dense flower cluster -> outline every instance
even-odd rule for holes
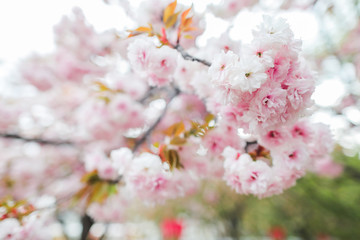
[[[177,52],[170,48],[165,46],[159,49],[156,48],[155,44],[150,41],[147,41],[143,39],[137,39],[129,46],[128,51],[128,57],[129,61],[132,66],[133,70],[141,76],[147,79],[149,85],[154,86],[162,86],[166,84],[172,80],[172,76],[175,70],[177,62]]]
[[[263,22],[253,34],[254,38],[250,45],[242,46],[240,54],[237,54],[231,51],[221,53],[215,57],[213,63],[209,69],[209,73],[211,77],[211,81],[216,88],[214,101],[225,106],[215,109],[225,116],[231,115],[236,126],[241,127],[247,131],[253,133],[257,133],[271,129],[286,124],[293,122],[303,115],[306,108],[310,106],[312,102],[310,98],[314,89],[314,81],[310,70],[306,68],[305,63],[299,58],[300,42],[293,38],[293,34],[288,25],[284,19],[274,19],[265,15]]]
[[[332,150],[331,134],[326,126],[321,124],[312,124],[303,120],[290,127],[282,127],[275,130],[271,130],[260,136],[259,141],[262,147],[255,150],[255,155],[253,151],[249,151],[249,154],[229,147],[225,149],[223,154],[225,158],[224,166],[225,168],[225,173],[224,177],[227,183],[239,193],[246,194],[253,194],[259,197],[264,197],[281,193],[286,189],[294,185],[297,179],[303,176],[307,170],[312,171],[320,171],[314,166],[322,165],[323,160]],[[329,165],[329,175],[337,173],[337,169],[331,170]]]

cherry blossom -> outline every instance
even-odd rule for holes
[[[128,0],[119,2],[138,26],[125,32],[114,30],[98,32],[86,20],[80,9],[75,9],[70,17],[64,17],[54,29],[56,47],[52,53],[30,56],[19,65],[19,82],[33,91],[31,96],[0,100],[1,155],[0,168],[0,196],[11,196],[14,202],[48,196],[55,198],[55,209],[68,209],[74,206],[79,213],[98,222],[122,222],[126,220],[128,207],[163,205],[169,200],[194,195],[206,180],[222,182],[237,193],[264,198],[283,193],[308,172],[336,178],[344,168],[329,157],[334,145],[330,129],[325,124],[313,122],[307,118],[313,105],[311,97],[315,89],[315,75],[302,54],[301,41],[295,38],[286,19],[267,15],[252,33],[253,39],[247,44],[231,38],[231,25],[218,38],[206,39],[204,48],[200,46],[205,28],[205,16],[175,1],[151,1],[143,2],[137,13],[130,11]],[[49,222],[32,217],[44,210],[39,208],[24,218],[5,214],[6,218],[0,220],[0,239],[49,239],[49,233],[40,230]],[[257,1],[238,1],[226,0],[221,7],[209,7],[214,14],[232,21],[240,10],[253,7]],[[174,221],[164,227],[164,238],[181,238],[182,224]],[[84,235],[88,233],[90,226],[84,228]],[[174,227],[175,233],[165,232]]]

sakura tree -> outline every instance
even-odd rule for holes
[[[190,196],[198,191],[203,181],[208,179],[224,181],[235,193],[265,198],[280,194],[292,186],[308,172],[337,176],[343,169],[330,158],[334,143],[329,129],[325,124],[311,122],[308,118],[312,111],[316,75],[302,55],[301,41],[295,37],[285,18],[264,14],[262,22],[253,32],[252,42],[246,44],[232,39],[227,31],[216,39],[210,39],[204,48],[197,45],[197,40],[209,26],[205,25],[204,16],[194,11],[192,7],[180,4],[175,1],[151,1],[143,2],[136,13],[131,11],[126,1],[118,1],[138,26],[125,32],[113,30],[99,33],[88,23],[80,9],[75,9],[71,15],[63,18],[55,28],[56,50],[49,55],[34,55],[23,61],[19,68],[21,79],[19,85],[37,94],[27,97],[1,99],[0,120],[2,158],[0,162],[0,239],[50,239],[52,233],[47,226],[56,220],[57,213],[71,209],[83,216],[83,230],[81,239],[86,239],[93,222],[122,222],[126,220],[126,211],[136,204],[151,206],[165,204],[168,200]],[[230,22],[241,9],[254,7],[259,1],[226,1],[220,6],[208,6],[207,11]],[[299,7],[295,1],[289,1],[282,8]],[[181,234],[181,224],[175,221],[174,229]],[[164,239],[179,238],[168,233]]]

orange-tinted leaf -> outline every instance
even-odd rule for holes
[[[4,220],[8,218],[14,218],[18,219],[21,223],[23,218],[36,210],[35,207],[26,200],[18,200],[18,201],[9,196],[6,197],[0,200],[0,208],[2,208],[0,212],[0,221]]]
[[[91,182],[97,179],[99,179],[97,174],[97,170],[94,170],[94,171],[87,173],[81,178],[81,182]]]
[[[20,200],[16,202],[13,206],[15,208],[20,206],[23,205],[27,204],[27,201],[25,200]]]
[[[180,39],[183,31],[184,32],[191,31],[197,29],[192,27],[191,28],[192,18],[193,17],[187,18],[187,17],[189,13],[192,8],[191,6],[190,8],[184,11],[181,15],[181,19],[179,27],[178,26],[177,41],[181,40]]]
[[[94,84],[95,84],[97,88],[96,87],[96,91],[100,92],[104,92],[119,93],[124,93],[124,91],[120,89],[112,89],[103,83],[99,81],[95,81]]]
[[[163,163],[165,162],[169,164],[170,170],[172,170],[175,168],[180,168],[184,166],[180,163],[180,158],[177,151],[174,149],[167,149],[166,145],[162,145],[160,148],[160,153],[159,155]]]
[[[195,121],[191,121],[192,128],[197,129],[201,126],[199,123]]]
[[[184,38],[187,39],[193,39],[193,36],[186,34],[188,35],[184,35]]]
[[[184,28],[185,28],[189,27],[192,23],[192,17],[190,18],[188,18],[183,21],[182,26]]]
[[[176,6],[177,6],[177,1],[175,0],[175,1],[171,3],[164,9],[163,18],[163,22],[166,23],[170,17],[174,14]]]
[[[97,81],[93,83],[98,86],[100,92],[101,91],[111,91],[111,89],[107,87],[104,83]]]
[[[150,27],[146,27],[142,26],[137,28],[138,29],[128,31],[130,32],[130,33],[128,37],[131,37],[139,35],[144,33],[148,33],[150,36],[152,33],[152,27],[150,24]]]
[[[166,157],[170,166],[170,170],[173,170],[175,168],[179,168],[180,164],[180,159],[178,154],[176,150],[172,149],[171,149],[167,151]]]
[[[104,182],[99,182],[94,186],[92,194],[90,201],[93,202],[97,202],[101,203],[107,198],[108,194],[108,184]]]
[[[185,32],[194,31],[198,29],[195,27],[190,27],[192,26],[185,28],[184,27],[183,32]]]
[[[101,190],[102,183],[100,182],[98,182],[93,185],[89,187],[89,194],[87,198],[87,205],[88,205],[93,202],[94,202],[97,197],[99,193],[100,188]]]
[[[74,203],[78,201],[82,198],[88,194],[89,190],[90,187],[88,186],[86,186],[82,188],[75,194],[73,200],[74,200],[73,204]]]
[[[184,138],[182,138],[178,136],[174,137],[172,140],[171,138],[170,144],[175,145],[182,145],[186,143],[186,139]]]
[[[181,134],[181,133],[185,131],[185,126],[183,122],[179,122],[181,123],[178,123],[177,128],[176,127],[174,134],[172,135],[177,136]]]
[[[205,121],[207,124],[211,121],[215,119],[215,116],[213,114],[209,114],[205,117]]]
[[[129,31],[130,33],[128,36],[128,38],[136,36],[141,34],[143,33],[133,31]]]
[[[190,8],[184,11],[181,16],[181,20],[182,26],[185,21],[187,16],[192,8],[191,6]]]
[[[180,123],[176,123],[172,125],[167,129],[164,132],[165,135],[170,136],[177,136],[184,132],[185,130],[185,126],[183,122],[178,122]]]
[[[164,22],[166,28],[170,28],[174,26],[177,20],[178,16],[180,12],[173,14],[168,18],[166,22]]]
[[[151,31],[151,28],[147,27],[146,27],[140,26],[142,27],[139,27],[133,31],[142,32],[147,32]]]

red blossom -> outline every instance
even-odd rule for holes
[[[286,232],[284,228],[280,226],[274,226],[276,227],[272,227],[269,232],[269,235],[272,240],[282,240],[286,239]]]
[[[166,219],[162,222],[161,227],[161,229],[163,237],[166,240],[176,240],[180,238],[184,227],[182,221],[175,219]]]

